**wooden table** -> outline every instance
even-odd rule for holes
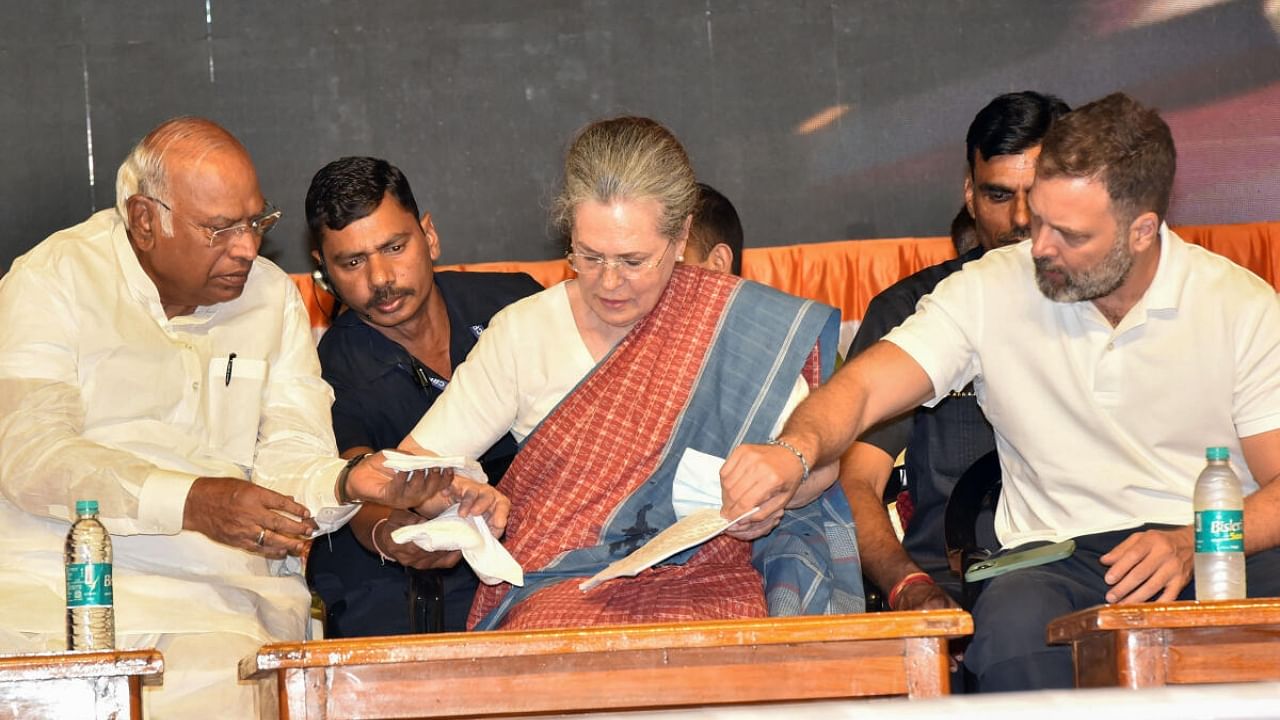
[[[42,654],[0,655],[0,718],[28,720],[35,718],[136,719],[142,718],[141,685],[144,678],[158,678],[163,671],[162,655],[154,649],[138,650],[88,651]]]
[[[1077,687],[1124,686],[1134,688],[1183,683],[1211,683],[1280,680],[1280,598],[1197,603],[1192,601],[1130,605],[1100,606],[1058,618],[1049,625],[1046,636],[1050,644],[1072,644]]]
[[[503,631],[321,641],[270,645],[240,663],[241,679],[278,678],[282,720],[305,718],[396,718],[556,712],[885,695],[938,696],[949,691],[947,640],[972,633],[972,618],[960,609],[923,612],[782,618],[533,631]]]

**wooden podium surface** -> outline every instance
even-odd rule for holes
[[[163,658],[157,650],[88,651],[42,654],[0,655],[0,718],[29,720],[33,718],[138,719],[142,717],[141,684],[144,677],[158,677],[163,671]]]
[[[1280,680],[1280,598],[1230,601],[1153,603],[1095,607],[1059,618],[1048,625],[1047,636],[1049,644],[1072,644],[1077,687],[1125,686],[1133,688],[1188,683],[1211,683]]]
[[[949,691],[947,640],[972,633],[971,616],[960,610],[782,618],[531,631],[505,631],[406,636],[269,645],[240,663],[241,679],[278,678],[282,718],[399,718],[542,713],[887,695],[938,696]]]

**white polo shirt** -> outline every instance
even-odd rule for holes
[[[1115,329],[1091,302],[1057,303],[1044,297],[1035,284],[1030,241],[993,251],[944,280],[919,303],[915,314],[885,338],[911,355],[932,379],[935,395],[930,405],[973,380],[978,399],[995,432],[1003,476],[1003,489],[994,525],[1004,547],[1135,527],[1145,523],[1189,524],[1192,519],[1192,493],[1208,446],[1228,446],[1247,495],[1258,488],[1243,460],[1239,439],[1280,427],[1280,303],[1268,283],[1223,257],[1187,243],[1162,226],[1160,260],[1151,287]]]

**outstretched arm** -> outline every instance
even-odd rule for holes
[[[882,341],[871,347],[845,366],[826,384],[816,390],[794,411],[779,437],[802,455],[810,468],[833,465],[848,445],[870,425],[919,405],[933,395],[932,383],[925,371],[907,353],[891,343]],[[763,488],[767,496],[782,495],[793,497],[804,475],[804,465],[792,450],[781,445],[741,445],[731,452],[721,472],[723,487]],[[725,517],[734,517],[751,509],[752,505],[741,499],[750,497],[746,492],[732,497],[726,491]],[[756,524],[769,516],[763,509],[745,520]]]

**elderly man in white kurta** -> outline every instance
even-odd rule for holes
[[[230,133],[207,121],[185,117],[160,125],[136,147],[118,174],[118,205],[54,235],[17,260],[0,283],[0,564],[0,652],[64,648],[62,546],[76,499],[96,499],[113,542],[117,647],[158,646],[166,658],[164,683],[143,693],[148,717],[248,717],[274,713],[273,700],[236,680],[236,661],[268,641],[304,638],[310,598],[301,578],[281,571],[313,533],[341,525],[362,498],[412,507],[440,488],[440,475],[408,481],[385,469],[379,456],[349,463],[338,458],[328,418],[332,392],[321,379],[305,310],[288,276],[257,254],[263,233],[280,214],[263,199],[249,155]]]

